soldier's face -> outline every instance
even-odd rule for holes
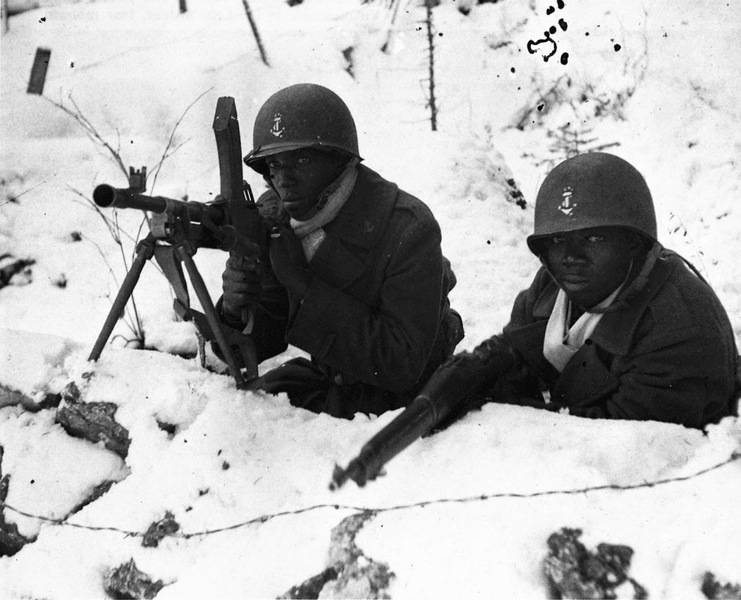
[[[584,309],[588,309],[596,305],[612,293],[626,278],[632,262],[639,253],[641,243],[637,235],[621,228],[602,227],[579,230],[556,235],[545,240],[543,256],[551,273],[572,302]]]
[[[306,220],[315,214],[320,193],[340,174],[345,162],[341,156],[311,148],[307,148],[271,155],[266,160],[270,179],[278,194],[287,213],[293,218],[299,220]]]

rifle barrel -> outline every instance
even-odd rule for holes
[[[362,448],[357,457],[352,460],[344,470],[336,465],[329,489],[336,489],[342,486],[349,478],[362,487],[368,481],[376,478],[386,463],[431,429],[451,411],[447,406],[439,407],[426,396],[420,394],[405,410],[368,441]]]

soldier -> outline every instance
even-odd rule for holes
[[[462,399],[454,417],[489,400],[567,411],[574,416],[663,421],[699,428],[734,413],[737,349],[729,319],[712,289],[691,264],[658,242],[652,197],[642,175],[626,161],[607,153],[588,153],[564,161],[548,174],[537,195],[533,233],[526,242],[542,264],[529,288],[517,295],[509,322],[501,334],[488,339],[471,352],[460,353],[442,365],[420,395],[438,404]]]
[[[244,162],[262,176],[270,189],[257,200],[261,214],[271,232],[268,257],[229,258],[223,276],[223,295],[216,307],[224,324],[251,334],[260,361],[283,352],[289,343],[311,354],[311,359],[295,358],[257,378],[249,387],[272,393],[286,392],[293,405],[350,419],[357,412],[377,414],[406,405],[441,362],[448,358],[463,335],[461,317],[449,307],[448,294],[456,282],[448,261],[442,256],[440,227],[426,205],[361,163],[355,124],[346,104],[331,90],[315,84],[297,84],[278,91],[263,104],[255,120],[252,149]]]

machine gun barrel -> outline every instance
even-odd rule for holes
[[[159,214],[171,210],[188,217],[189,221],[199,223],[207,220],[217,226],[225,223],[225,206],[195,202],[190,202],[158,196],[154,197],[138,193],[128,188],[116,188],[107,184],[100,184],[93,190],[93,200],[99,207],[106,208],[110,207],[117,208],[132,208]]]

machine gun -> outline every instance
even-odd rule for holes
[[[130,167],[128,188],[115,188],[107,184],[98,185],[93,192],[94,202],[100,207],[133,208],[154,213],[149,220],[150,232],[137,246],[134,260],[120,288],[88,360],[97,361],[136,285],[146,262],[154,256],[175,292],[174,310],[184,320],[192,320],[204,337],[217,343],[238,387],[244,387],[246,381],[257,376],[257,352],[250,337],[221,323],[205,284],[192,258],[198,248],[218,248],[239,256],[262,256],[265,251],[267,237],[249,185],[242,178],[242,159],[239,129],[235,104],[232,97],[220,97],[217,104],[213,126],[218,151],[220,175],[220,193],[212,203],[190,202],[144,195],[146,187],[146,167],[138,171]],[[183,263],[204,313],[194,310],[190,306],[188,290],[182,267]],[[233,347],[239,347],[241,358],[234,354]]]

